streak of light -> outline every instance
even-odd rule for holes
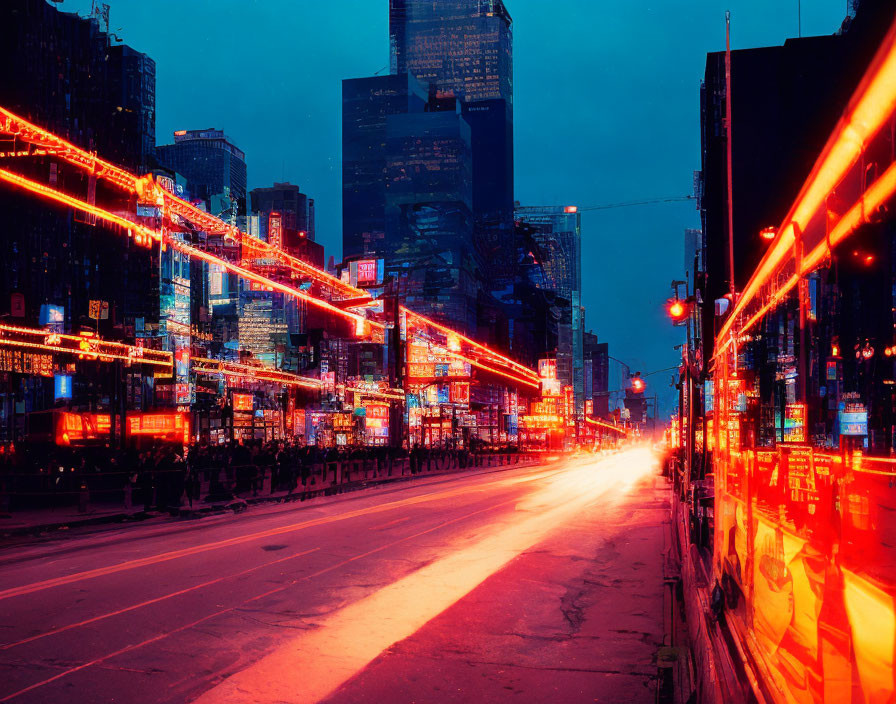
[[[246,268],[192,246],[175,238],[164,237],[164,245],[221,267],[247,280],[256,282],[270,289],[304,301],[342,317],[354,321],[362,321],[380,329],[386,329],[383,324],[344,310],[324,300],[318,298],[301,290],[260,275]],[[89,213],[104,221],[126,229],[138,236],[145,236],[151,240],[163,241],[162,234],[128,220],[61,192],[4,170],[0,170],[0,179],[46,198]]]
[[[283,585],[275,587],[253,597],[244,600],[236,605],[221,609],[175,629],[163,632],[141,642],[130,645],[59,673],[51,677],[35,683],[3,697],[0,702],[10,701],[22,695],[70,675],[102,663],[115,657],[144,647],[212,620],[220,616],[231,613],[248,604],[259,601],[267,597],[340,568],[357,561],[385,551],[398,545],[422,536],[427,535],[475,516],[504,507],[515,501],[511,500],[484,508],[444,522],[419,532],[389,542],[367,551],[330,565],[314,573],[293,579]]]
[[[492,350],[483,344],[476,342],[456,331],[446,326],[431,320],[403,306],[400,309],[410,318],[415,318],[423,322],[426,326],[431,327],[440,331],[447,335],[455,336],[459,339],[474,347],[475,349],[480,350],[504,364],[515,369],[524,375],[531,377],[531,379],[537,382],[539,378],[537,372],[499,353]]]
[[[37,640],[88,625],[142,608],[232,579],[242,577],[264,568],[296,559],[317,551],[321,548],[314,548],[252,567],[234,574],[229,574],[158,597],[140,602],[127,607],[63,626],[10,643],[0,645],[0,650],[6,650],[33,642]]]
[[[416,505],[467,494],[471,491],[468,485],[456,488],[433,492],[324,517],[309,520],[231,538],[172,551],[46,580],[0,591],[0,601],[14,597],[32,594],[36,592],[124,571],[151,566],[177,559],[302,530],[309,528],[338,522],[357,517],[382,513],[406,506]],[[488,482],[489,485],[510,485],[510,480],[503,478]]]
[[[292,256],[268,243],[242,232],[234,226],[165,190],[150,177],[138,177],[122,168],[100,158],[95,154],[84,150],[0,106],[0,131],[13,135],[22,140],[44,147],[44,151],[86,171],[100,179],[106,180],[127,193],[135,194],[147,191],[146,195],[161,199],[161,203],[176,215],[208,231],[222,233],[247,247],[262,251],[283,261],[286,265],[307,275],[314,280],[350,296],[369,297],[368,293],[348,284],[309,263]]]
[[[323,700],[395,643],[406,638],[458,601],[524,551],[543,540],[560,525],[579,516],[582,510],[609,494],[617,500],[639,481],[656,472],[657,462],[653,453],[645,449],[635,449],[603,461],[587,460],[569,460],[566,470],[518,505],[511,525],[422,568],[337,612],[319,624],[317,628],[293,640],[198,698],[195,704],[240,704],[251,701],[261,704],[288,701],[298,704],[311,704]]]
[[[825,200],[859,159],[866,145],[896,109],[896,25],[890,30],[879,51],[833,132],[779,230],[777,236],[748,283],[717,337],[720,342],[728,337],[737,317],[771,279],[784,261],[792,253],[797,228],[803,232]]]

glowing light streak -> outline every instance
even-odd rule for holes
[[[260,380],[310,388],[319,389],[323,383],[319,380],[273,369],[258,367],[220,360],[215,360],[204,358],[193,358],[193,371],[202,375],[221,374],[228,376],[233,376],[254,378]]]
[[[86,202],[8,171],[0,169],[0,180],[19,187],[36,194],[90,214],[106,222],[128,230],[138,243],[148,245],[154,240],[161,241],[161,234],[143,226],[90,204]]]
[[[168,368],[173,368],[173,353],[137,347],[122,343],[107,341],[94,337],[89,338],[59,333],[52,333],[44,330],[25,328],[0,324],[0,346],[13,347],[32,350],[74,355],[107,361],[119,360]],[[11,339],[6,335],[32,336],[39,339],[34,341],[19,339]]]
[[[42,147],[48,155],[56,156],[130,193],[139,194],[144,198],[155,202],[170,213],[196,225],[208,232],[228,236],[247,247],[251,247],[274,256],[286,266],[305,275],[315,281],[348,296],[369,299],[369,294],[346,283],[309,263],[292,256],[266,242],[250,236],[211,214],[165,190],[154,181],[151,175],[139,177],[74,145],[5,109],[0,106],[0,131]]]
[[[160,233],[115,215],[95,206],[51,188],[4,170],[0,170],[0,179],[46,198],[95,215],[99,219],[124,228],[152,240],[156,240],[179,251],[217,265],[248,280],[261,284],[270,290],[284,293],[292,297],[304,300],[311,304],[353,321],[365,321],[369,326],[385,329],[384,324],[369,320],[357,314],[346,311],[324,300],[318,298],[299,289],[283,284],[174,238],[164,237]]]
[[[864,146],[879,130],[896,109],[896,26],[890,31],[837,126],[828,141],[772,243],[717,336],[718,345],[724,348],[737,318],[775,274],[786,259],[792,256],[797,227],[803,232],[826,199],[863,154]]]
[[[585,420],[587,424],[594,425],[599,427],[604,428],[617,433],[623,436],[627,436],[629,434],[624,429],[614,425],[596,420],[596,419],[586,417]]]
[[[536,389],[540,388],[539,382],[533,382],[519,376],[516,376],[511,373],[505,372],[486,365],[458,353],[448,351],[449,355],[466,362],[473,366],[493,374],[501,376],[520,384],[526,385]]]
[[[482,344],[478,343],[448,327],[435,322],[403,306],[400,309],[405,312],[409,319],[414,318],[420,321],[426,326],[431,327],[468,344],[478,351],[480,351],[493,358],[494,361],[508,366],[516,370],[523,375],[529,377],[534,381],[537,382],[539,378],[537,372],[517,362],[494,351]],[[453,351],[450,350],[447,352],[453,356],[459,356]]]
[[[828,255],[832,253],[832,249],[856,232],[859,227],[868,222],[868,214],[876,211],[896,195],[896,164],[892,164],[868,189],[865,193],[840,219],[828,237],[830,248],[827,241],[820,242],[813,250],[803,257],[800,276],[805,276],[815,270]],[[738,328],[739,334],[747,332],[771,310],[778,306],[783,299],[798,284],[799,278],[796,274],[789,276],[786,282],[777,288],[767,303]],[[731,337],[718,341],[718,349],[721,353],[731,342]]]

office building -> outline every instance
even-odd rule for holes
[[[387,120],[390,116],[423,113],[428,99],[426,86],[406,74],[343,80],[342,123],[343,163],[343,254],[345,258],[363,256],[382,256],[385,247],[386,221]]]
[[[193,199],[202,201],[212,214],[232,222],[236,216],[246,212],[247,183],[247,169],[245,155],[221,130],[210,128],[203,130],[180,130],[174,133],[174,144],[157,146],[156,151],[159,162],[166,167],[184,176]]]
[[[275,183],[271,187],[255,188],[250,193],[250,208],[252,213],[259,215],[263,238],[267,240],[269,217],[271,213],[280,214],[282,231],[294,232],[296,237],[315,241],[315,217],[314,200],[301,192],[299,186],[288,183]],[[291,240],[288,245],[297,246]]]
[[[408,72],[432,86],[440,93],[453,95],[465,102],[496,99],[504,99],[512,115],[513,95],[512,45],[512,20],[502,0],[390,0],[390,31],[391,71],[399,76]]]
[[[474,333],[477,328],[477,301],[481,283],[482,262],[473,240],[472,189],[472,162],[470,128],[461,115],[460,104],[456,103],[456,110],[390,116],[387,121],[386,138],[386,235],[383,248],[387,273],[396,279],[399,294],[409,307],[453,326],[464,333]]]
[[[562,383],[573,387],[577,415],[582,415],[584,411],[584,364],[583,345],[584,319],[581,299],[582,281],[581,246],[581,215],[574,206],[525,207],[519,206],[515,210],[517,220],[531,228],[531,238],[538,245],[544,277],[544,288],[553,292],[558,298],[568,302],[558,327],[557,374]]]

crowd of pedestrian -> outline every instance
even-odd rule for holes
[[[57,506],[74,504],[87,493],[91,501],[102,503],[124,502],[127,507],[143,506],[145,510],[175,510],[185,503],[192,506],[202,498],[214,501],[226,501],[235,497],[283,492],[289,495],[335,483],[407,473],[412,474],[454,468],[462,469],[472,465],[470,450],[454,448],[426,448],[414,443],[411,448],[348,446],[324,447],[295,440],[269,442],[250,440],[215,445],[198,443],[185,447],[159,443],[124,449],[101,447],[66,447],[30,444],[0,445],[0,510],[9,510],[10,501],[21,507]],[[478,447],[477,452],[507,452],[512,449]]]

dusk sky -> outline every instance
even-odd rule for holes
[[[699,86],[707,52],[724,49],[724,10],[731,9],[733,48],[779,44],[797,33],[797,0],[642,0],[545,2],[541,0],[505,0],[514,20],[516,197],[523,205],[594,205],[692,194],[693,171],[699,168]],[[338,259],[341,251],[341,79],[388,72],[388,0],[152,0],[109,0],[112,29],[127,43],[157,61],[157,143],[169,143],[174,129],[222,128],[247,155],[250,188],[288,179],[316,200],[318,240]],[[677,364],[682,333],[666,324],[662,304],[670,294],[669,282],[683,275],[683,229],[700,225],[693,202],[585,213],[582,219],[585,325],[611,344],[610,353],[646,373]],[[836,31],[846,13],[846,0],[803,0],[802,34],[829,34]],[[668,372],[652,377],[650,389],[671,403]],[[59,8],[88,13],[91,0],[64,0]]]

